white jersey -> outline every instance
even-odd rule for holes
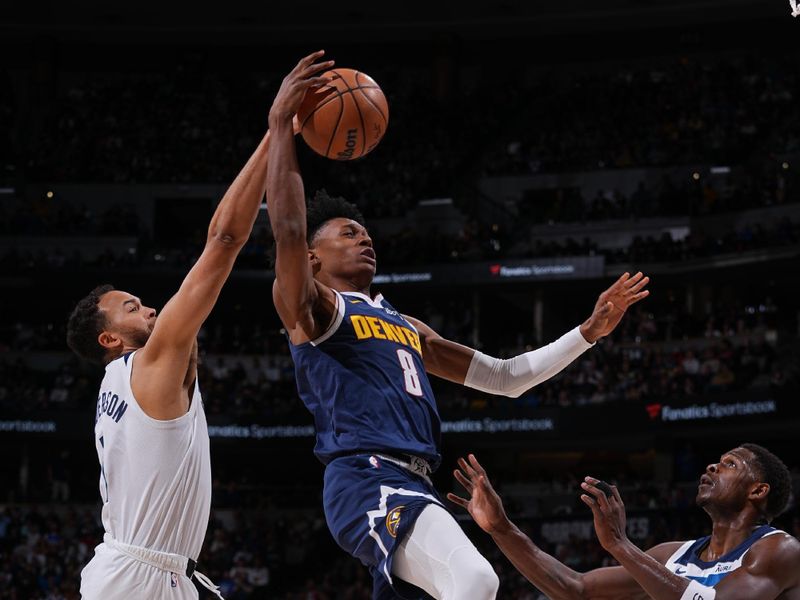
[[[211,497],[211,478],[209,437],[199,386],[196,380],[190,406],[187,413],[175,419],[163,421],[148,416],[138,404],[131,390],[130,378],[135,356],[135,351],[108,363],[98,398],[95,429],[95,441],[100,464],[100,493],[103,501],[102,520],[106,533],[116,541],[143,548],[175,554],[196,560],[200,553],[209,520]]]

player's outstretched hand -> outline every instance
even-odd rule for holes
[[[600,294],[591,316],[579,327],[583,336],[588,342],[593,343],[600,338],[606,336],[616,328],[628,307],[649,295],[649,290],[645,289],[650,280],[640,272],[632,276],[626,272],[610,287]]]
[[[313,92],[328,81],[325,77],[318,75],[323,71],[331,68],[334,64],[333,60],[316,62],[324,56],[325,50],[320,50],[301,59],[288,75],[284,78],[270,110],[270,120],[281,118],[294,118],[307,92]]]
[[[590,507],[593,513],[595,530],[600,543],[608,552],[613,552],[613,548],[627,541],[625,507],[616,486],[610,486],[609,494],[603,490],[601,481],[587,476],[580,486],[585,491],[580,497],[585,504]]]
[[[468,455],[469,462],[463,458],[458,459],[459,469],[454,470],[454,475],[456,479],[465,489],[469,495],[469,499],[463,498],[452,493],[447,493],[447,498],[452,502],[466,509],[481,529],[490,534],[500,530],[510,524],[505,513],[501,499],[490,483],[485,471],[473,454]]]

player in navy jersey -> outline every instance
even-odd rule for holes
[[[696,502],[712,519],[712,534],[696,540],[663,543],[643,552],[627,539],[624,506],[615,485],[606,495],[596,478],[587,477],[581,485],[584,491],[581,498],[593,511],[595,527],[600,543],[622,565],[578,573],[541,550],[507,518],[500,498],[492,487],[485,471],[472,454],[468,461],[461,458],[455,476],[468,492],[469,500],[449,493],[448,498],[467,509],[479,526],[492,536],[497,545],[522,574],[552,600],[648,599],[665,600],[800,600],[800,542],[794,537],[768,524],[789,505],[792,484],[790,472],[780,459],[757,444],[743,444],[721,456],[719,462],[709,464],[700,479]]]
[[[307,210],[291,121],[306,93],[310,65],[324,55],[319,52],[301,61],[283,82],[270,110],[269,121],[272,134],[267,182],[268,211],[277,247],[273,301],[288,334],[300,397],[315,418],[316,454],[325,465],[323,500],[327,523],[338,544],[370,568],[374,579],[374,598],[423,597],[482,600],[496,597],[498,577],[462,531],[431,484],[430,475],[439,465],[440,420],[427,372],[476,389],[515,397],[561,370],[596,341],[613,330],[629,306],[646,296],[647,277],[624,275],[599,298],[589,319],[546,347],[503,361],[442,338],[421,321],[401,314],[381,296],[371,297],[370,288],[376,269],[376,252],[358,209],[343,200],[319,194]]]

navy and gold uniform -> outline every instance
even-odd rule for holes
[[[440,419],[423,363],[421,342],[417,330],[379,295],[374,300],[363,294],[351,292],[337,293],[337,311],[327,331],[316,340],[290,347],[294,362],[299,396],[314,417],[316,432],[315,455],[326,465],[323,498],[326,520],[338,544],[371,568],[376,584],[375,597],[396,597],[385,584],[392,583],[391,562],[396,542],[401,541],[421,510],[429,503],[443,504],[427,476],[440,464]]]

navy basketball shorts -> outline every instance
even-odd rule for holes
[[[323,503],[327,524],[335,540],[343,549],[369,567],[374,579],[374,599],[403,598],[429,598],[424,592],[391,576],[394,551],[413,525],[421,511],[430,503],[445,506],[428,479],[379,457],[367,454],[336,458],[326,466],[324,478]]]

